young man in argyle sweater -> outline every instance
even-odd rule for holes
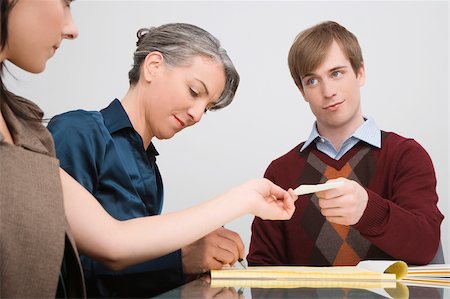
[[[437,207],[436,181],[434,169],[429,155],[415,140],[380,130],[372,119],[363,116],[360,104],[360,88],[365,82],[365,72],[361,50],[356,37],[336,22],[324,22],[302,32],[296,39],[289,52],[288,61],[291,74],[304,99],[309,105],[316,119],[308,139],[271,163],[265,173],[265,177],[284,188],[296,187],[302,184],[315,184],[338,180],[345,183],[334,189],[301,196],[296,203],[296,211],[290,221],[265,221],[255,217],[252,226],[252,235],[248,260],[253,265],[355,265],[362,259],[399,259],[411,264],[428,264],[435,256],[440,240],[440,227],[443,217]]]

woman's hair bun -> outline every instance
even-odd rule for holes
[[[148,28],[142,28],[137,31],[137,35],[138,41],[136,42],[136,46],[139,46],[141,43],[146,34],[149,33],[150,29]]]

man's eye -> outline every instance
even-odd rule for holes
[[[340,71],[333,71],[331,75],[332,75],[333,78],[340,78],[338,77],[342,76],[342,72]]]
[[[318,80],[314,78],[311,78],[307,80],[307,85],[311,85],[312,86],[317,84],[318,82]]]

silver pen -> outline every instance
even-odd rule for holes
[[[239,258],[238,261],[241,266],[245,269],[247,269],[247,267],[244,262],[244,259],[243,258]]]

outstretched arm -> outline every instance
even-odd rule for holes
[[[297,197],[292,190],[286,191],[265,179],[252,180],[229,191],[215,198],[185,210],[178,212],[148,217],[137,218],[125,221],[119,221],[110,216],[90,193],[61,168],[60,173],[62,182],[66,215],[80,252],[101,262],[115,270],[119,270],[125,267],[161,256],[180,248],[198,239],[228,222],[249,212],[264,219],[290,219],[295,209],[294,203]]]

